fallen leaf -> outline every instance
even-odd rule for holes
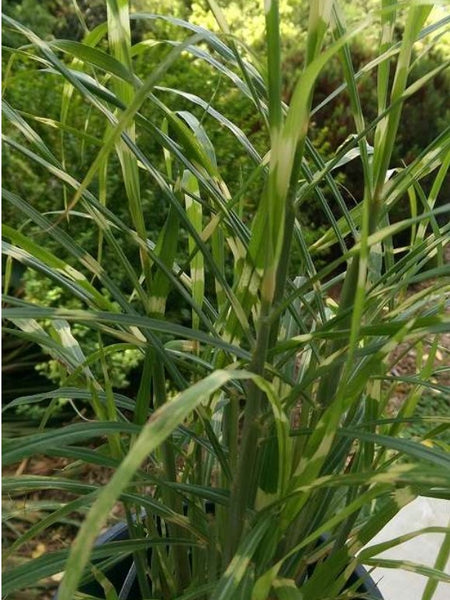
[[[41,556],[45,553],[47,549],[44,543],[38,543],[32,554],[31,553],[32,558],[37,558]]]

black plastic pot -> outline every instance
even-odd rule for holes
[[[133,558],[129,556],[122,560],[105,573],[106,577],[115,587],[119,594],[119,600],[142,600],[136,574]],[[361,581],[358,591],[365,600],[384,600],[377,586],[364,567],[358,566],[349,578],[348,587]],[[96,543],[97,546],[110,542],[125,540],[129,538],[127,525],[124,523],[119,523],[99,537]],[[80,588],[85,593],[90,594],[99,598],[105,598],[103,590],[99,583],[94,581]],[[58,600],[58,592],[56,592],[53,600]]]

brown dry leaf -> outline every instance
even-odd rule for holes
[[[41,543],[38,543],[36,547],[33,551],[31,555],[32,558],[34,559],[39,557],[43,555],[47,550],[47,549],[46,545],[40,542]]]

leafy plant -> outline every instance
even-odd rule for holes
[[[358,597],[357,585],[347,583],[357,564],[385,564],[368,544],[401,508],[417,496],[449,497],[448,454],[401,435],[432,372],[432,359],[419,352],[411,392],[397,417],[386,417],[391,389],[396,380],[394,350],[401,342],[417,348],[427,338],[436,353],[439,337],[448,330],[448,269],[443,250],[449,240],[448,207],[435,205],[450,162],[450,129],[443,130],[410,164],[392,163],[403,103],[446,67],[445,62],[409,84],[412,51],[417,39],[433,41],[446,26],[446,18],[429,22],[431,3],[409,5],[402,40],[393,38],[398,4],[384,0],[377,14],[382,34],[378,58],[361,69],[377,71],[377,117],[366,122],[352,60],[352,40],[371,20],[346,25],[337,1],[311,2],[302,71],[287,106],[282,100],[279,1],[265,1],[267,67],[255,63],[231,33],[216,1],[208,2],[222,34],[167,16],[134,13],[134,22],[161,19],[184,31],[184,42],[167,40],[164,60],[143,80],[136,75],[127,0],[107,0],[107,23],[87,33],[82,44],[67,40],[45,41],[9,16],[4,23],[27,41],[13,53],[50,77],[59,76],[64,86],[60,119],[46,124],[61,131],[61,144],[51,148],[33,126],[34,120],[5,104],[5,116],[13,133],[5,133],[7,148],[60,183],[65,204],[56,215],[42,213],[13,190],[4,190],[4,198],[24,219],[21,227],[5,224],[5,256],[39,272],[72,295],[82,308],[44,306],[5,295],[12,333],[43,346],[65,370],[65,384],[52,392],[17,399],[12,406],[58,398],[88,401],[96,418],[7,441],[3,457],[7,465],[41,452],[115,469],[107,486],[87,485],[73,477],[8,477],[3,486],[10,497],[28,490],[65,489],[76,496],[16,539],[9,553],[73,511],[88,511],[70,550],[47,554],[5,573],[4,593],[33,585],[41,578],[65,570],[58,599],[71,600],[82,582],[96,577],[110,598],[118,597],[101,573],[131,552],[143,598],[272,599]],[[251,101],[267,131],[266,152],[259,153],[241,129],[214,108],[214,101],[177,89],[161,90],[160,81],[187,52],[227,78]],[[339,57],[354,122],[344,145],[333,149],[326,162],[307,137],[315,81],[330,60]],[[71,103],[81,97],[104,122],[103,132],[88,126],[78,135],[97,152],[80,179],[63,157]],[[211,118],[238,140],[255,166],[240,188],[226,180],[207,131]],[[114,392],[107,357],[119,349],[137,349],[143,356],[142,376],[136,399]],[[364,194],[349,210],[335,181],[336,167],[357,159],[364,174]],[[95,540],[117,501],[124,505],[131,540],[93,548]],[[303,209],[314,196],[329,219],[328,231],[309,246],[299,219]],[[108,182],[113,156],[117,157],[128,206],[127,218],[109,209]],[[167,205],[165,224],[152,236],[152,215],[145,209],[144,190],[151,186]],[[75,215],[97,232],[98,252],[90,254],[69,231]],[[86,354],[75,334],[80,325],[97,332],[99,347]],[[408,193],[415,211],[401,221],[390,225],[390,214]],[[440,569],[446,544],[435,568],[407,567],[436,581],[449,579]],[[398,258],[394,235],[411,227],[409,251]],[[316,254],[336,243],[341,253],[330,265],[318,264]],[[192,104],[192,111],[168,108],[163,97],[169,92]],[[259,181],[262,192],[251,204],[240,202],[250,182]],[[183,319],[169,320],[166,307],[173,296],[179,298]],[[159,145],[159,160],[144,153],[140,141],[149,136]],[[434,414],[429,428],[448,428],[448,417]],[[128,287],[119,286],[114,278],[118,264],[126,274]],[[411,285],[434,276],[435,280],[422,290],[408,293]],[[330,300],[330,289],[342,283],[339,302]],[[429,194],[420,185],[424,177],[433,178]],[[108,51],[99,45],[108,33]]]

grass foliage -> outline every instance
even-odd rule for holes
[[[362,550],[401,508],[419,495],[448,498],[450,489],[448,448],[409,439],[404,432],[424,389],[429,387],[440,336],[450,331],[448,308],[449,270],[443,250],[450,241],[449,205],[437,200],[450,164],[450,128],[445,129],[409,164],[392,162],[404,102],[449,66],[445,62],[410,82],[411,58],[418,38],[432,45],[448,28],[447,18],[433,19],[432,3],[398,3],[386,0],[362,22],[346,24],[337,1],[311,2],[302,70],[287,106],[282,99],[279,0],[264,2],[266,65],[252,64],[244,46],[231,33],[217,1],[208,1],[220,34],[169,16],[135,13],[134,22],[162,19],[183,33],[183,41],[168,39],[161,64],[142,80],[133,65],[152,45],[132,45],[128,0],[107,0],[107,22],[86,33],[82,43],[66,40],[45,41],[10,16],[3,23],[24,45],[9,51],[5,93],[15,72],[25,69],[63,83],[59,119],[22,113],[4,101],[5,151],[21,158],[49,184],[60,186],[63,206],[40,212],[14,189],[4,189],[4,200],[21,219],[20,226],[5,223],[3,249],[7,264],[22,263],[74,297],[76,307],[38,305],[9,294],[9,268],[5,280],[5,318],[17,338],[41,345],[60,365],[63,383],[59,389],[16,399],[10,407],[51,401],[46,417],[61,398],[88,405],[92,419],[6,440],[3,459],[9,465],[40,452],[115,469],[103,488],[66,477],[9,477],[4,484],[10,497],[39,489],[66,490],[75,496],[19,537],[8,551],[10,555],[61,518],[78,510],[86,515],[71,548],[39,557],[4,573],[4,593],[12,594],[64,569],[58,600],[73,600],[81,582],[96,577],[115,598],[101,572],[129,552],[134,556],[142,598],[243,600],[339,598],[357,563],[377,564],[378,548]],[[214,100],[171,89],[184,100],[183,111],[167,107],[161,81],[188,54],[233,83],[237,93],[248,98],[266,129],[267,146],[262,157],[242,130],[214,108]],[[346,91],[354,120],[346,142],[323,158],[308,137],[314,85],[329,61],[338,57]],[[380,34],[379,56],[361,69],[376,76],[377,117],[368,121],[360,98],[351,50],[354,37],[378,21]],[[210,118],[238,140],[255,166],[248,181],[226,181],[207,130]],[[401,344],[420,349],[427,342],[430,353],[417,352],[416,374],[408,379],[412,390],[396,418],[386,413],[397,376],[392,352]],[[131,351],[141,353],[142,373],[136,398],[119,395],[111,382],[109,355]],[[75,134],[95,156],[80,177],[66,161],[66,143],[72,143],[71,117],[81,102],[96,116]],[[124,505],[132,541],[94,549],[94,542],[118,500]],[[364,176],[364,191],[349,210],[338,184],[339,167],[357,160]],[[311,246],[299,218],[313,197],[329,222],[327,232]],[[108,177],[119,177],[127,197],[127,212],[110,211]],[[71,223],[81,219],[98,240],[97,252],[88,252],[71,232]],[[149,187],[165,206],[165,223],[157,231],[144,195]],[[433,582],[449,579],[442,571],[447,543],[435,568],[407,565]],[[422,420],[429,438],[449,427],[448,416],[438,413]],[[98,346],[86,353],[76,336],[87,328],[96,335]],[[404,220],[391,223],[390,215],[400,204],[411,208]],[[338,248],[335,260],[324,266],[320,251],[333,245]],[[394,32],[399,9],[407,12],[402,39]],[[260,196],[243,203],[248,185],[259,181]],[[59,130],[59,144],[47,144],[46,128]],[[152,138],[158,153],[146,154],[139,142]],[[408,247],[398,247],[398,233],[410,231]],[[166,313],[173,300],[182,310],[174,320]],[[342,286],[339,302],[331,299],[331,289]],[[428,287],[411,291],[414,283],[430,279]],[[115,280],[117,267],[126,275],[126,282]],[[348,588],[345,597],[356,597],[355,588]]]

